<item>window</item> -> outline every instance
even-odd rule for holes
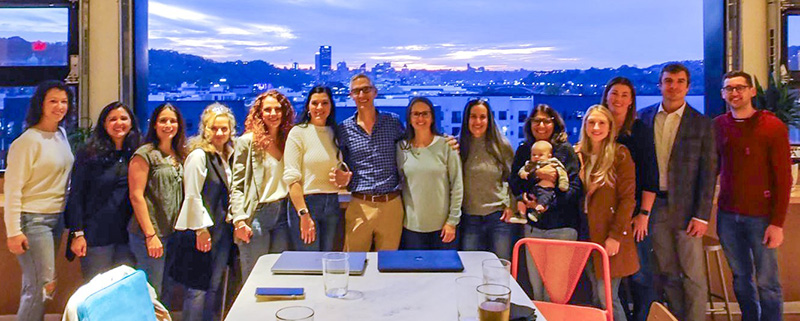
[[[524,131],[523,126],[520,126],[518,132],[518,138],[524,138]]]
[[[460,111],[455,111],[451,113],[452,117],[451,118],[451,123],[458,124],[460,124],[462,121],[462,112]]]
[[[518,122],[520,123],[524,123],[527,117],[527,111],[519,111],[518,118]]]
[[[460,134],[460,129],[461,131],[460,127],[453,127],[451,131],[451,135],[456,136]]]
[[[410,0],[399,5],[387,2],[324,1],[309,7],[309,1],[252,2],[251,9],[242,11],[221,2],[198,3],[192,0],[150,1],[149,5],[148,36],[150,72],[146,81],[152,97],[166,97],[170,101],[202,101],[212,87],[218,85],[226,92],[234,92],[223,102],[242,101],[246,110],[257,93],[274,88],[290,96],[296,107],[301,105],[309,89],[322,82],[333,89],[337,107],[354,108],[354,103],[347,95],[350,77],[358,73],[368,74],[377,88],[378,109],[397,108],[403,114],[409,97],[426,96],[445,111],[440,117],[444,126],[461,125],[464,115],[453,111],[462,111],[467,100],[491,96],[491,106],[499,122],[522,124],[528,115],[513,112],[534,107],[519,98],[530,98],[538,105],[548,96],[561,98],[556,110],[564,116],[592,105],[575,101],[589,97],[595,104],[611,74],[636,79],[638,96],[657,96],[659,92],[651,76],[652,68],[668,61],[686,61],[692,73],[703,77],[703,2],[694,0],[659,1],[629,3],[611,8],[607,4],[572,0],[556,2],[518,1],[512,6],[492,6],[480,1],[445,9],[434,1]],[[675,21],[633,19],[592,21],[569,19],[575,16],[649,16],[681,10]],[[614,34],[620,30],[632,30],[631,37],[610,40],[596,34]],[[498,24],[475,25],[473,21],[515,21],[518,25],[510,29]],[[693,79],[691,95],[703,97],[703,79]],[[668,55],[653,43],[671,43],[677,47]],[[366,31],[385,36],[372,39],[363,39]],[[415,24],[408,24],[409,8],[414,8]],[[353,114],[336,110],[339,121]],[[281,13],[264,20],[264,10]],[[638,48],[621,54],[612,48]],[[358,28],[330,28],[343,25],[358,25]],[[184,110],[188,117],[200,110]],[[529,19],[530,12],[536,12],[536,19]],[[535,35],[526,30],[540,30]]]

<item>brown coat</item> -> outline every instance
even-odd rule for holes
[[[629,151],[626,147],[619,145],[613,167],[616,174],[616,182],[613,187],[604,184],[591,192],[584,182],[585,191],[587,190],[585,211],[588,219],[590,240],[605,247],[605,240],[610,237],[620,242],[620,248],[618,253],[610,258],[610,273],[612,278],[628,276],[637,272],[640,267],[631,222],[632,215],[635,207],[635,166]],[[601,255],[594,253],[593,258],[596,276],[601,277]]]

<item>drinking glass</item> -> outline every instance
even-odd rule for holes
[[[275,315],[278,321],[314,321],[314,310],[308,307],[302,306],[288,306],[290,307],[285,307],[278,310]]]
[[[484,284],[477,287],[476,289],[478,296],[478,311],[479,321],[509,321],[510,311],[510,288],[506,286],[497,284]]]
[[[457,302],[458,320],[461,321],[476,321],[478,316],[477,315],[478,311],[477,304],[477,295],[476,288],[483,283],[481,278],[476,276],[464,276],[456,278],[456,288],[455,286]]]
[[[349,257],[348,253],[338,252],[330,252],[323,255],[322,264],[323,262],[323,277],[326,296],[333,298],[342,298],[347,294],[348,290],[349,264]]]
[[[510,270],[511,264],[508,260],[502,259],[487,259],[482,262],[483,276],[483,280],[485,284],[499,284],[508,287],[510,283]]]

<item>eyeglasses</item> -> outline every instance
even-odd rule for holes
[[[376,87],[370,86],[366,86],[368,87],[352,88],[349,92],[353,95],[358,95],[362,93],[364,94],[368,94],[372,92],[375,88]]]
[[[412,112],[411,115],[412,117],[417,118],[429,118],[431,115],[431,113],[427,111],[423,112]]]
[[[536,118],[531,118],[531,121],[532,125],[538,124],[545,125],[550,125],[554,122],[553,121],[552,117],[544,118],[538,117],[534,117]]]
[[[751,87],[749,86],[725,86],[727,87],[723,87],[722,89],[724,92],[729,94],[734,92],[741,93],[745,91],[747,89]]]

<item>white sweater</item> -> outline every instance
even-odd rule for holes
[[[330,193],[337,193],[338,189],[329,180],[329,173],[337,164],[337,157],[338,151],[333,140],[333,133],[330,127],[309,124],[305,127],[301,126],[293,126],[288,135],[284,155],[284,169],[283,180],[288,185],[300,181],[302,185],[304,195]]]
[[[62,128],[55,132],[48,132],[33,128],[29,128],[25,132],[12,142],[8,152],[4,186],[5,198],[4,219],[8,238],[22,234],[21,225],[21,212],[59,215],[64,211],[66,194],[68,190],[68,184],[74,160],[69,144]]]

